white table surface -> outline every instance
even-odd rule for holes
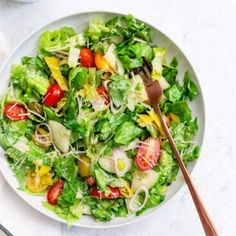
[[[0,0],[0,28],[8,39],[12,49],[25,37],[37,28],[58,17],[72,13],[94,10],[103,10],[130,13],[152,24],[168,35],[183,49],[196,71],[202,86],[206,105],[207,126],[204,146],[198,163],[192,175],[200,193],[219,231],[219,235],[232,236],[236,235],[236,144],[235,138],[236,128],[236,34],[236,1],[232,0],[207,0],[190,1],[182,0],[177,1],[165,0],[124,0],[117,1],[99,0],[39,0],[34,3],[28,4],[17,3],[10,0]],[[172,200],[151,217],[137,224],[115,229],[103,230],[91,230],[72,227],[69,231],[66,226],[49,219],[32,209],[11,190],[7,183],[3,183],[0,188],[1,194],[5,201],[0,203],[0,222],[7,227],[17,236],[39,235],[48,236],[54,235],[69,236],[81,235],[90,236],[120,236],[143,236],[155,235],[162,236],[195,236],[204,235],[190,196],[186,186],[181,189]],[[14,218],[14,225],[10,224]]]

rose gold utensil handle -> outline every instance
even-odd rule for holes
[[[166,135],[171,146],[173,152],[179,165],[186,182],[189,189],[199,216],[206,235],[209,236],[217,236],[218,234],[215,228],[213,223],[210,218],[203,204],[190,176],[179,153],[175,145],[174,141],[166,124],[162,115],[159,105],[154,105],[156,106],[153,106],[156,111],[156,112],[160,118],[163,127]]]

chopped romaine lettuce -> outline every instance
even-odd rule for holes
[[[143,130],[134,124],[133,122],[129,121],[125,121],[120,127],[117,131],[115,135],[114,140],[116,143],[126,145],[134,139],[142,134]]]
[[[184,84],[185,94],[188,98],[189,96],[190,101],[191,101],[197,96],[199,92],[197,87],[195,83],[190,79],[190,75],[188,71],[186,73],[185,71],[184,80]]]
[[[118,75],[115,80],[111,82],[108,86],[109,89],[109,93],[113,102],[116,107],[121,107],[121,106],[126,104],[128,98],[127,98],[129,91],[130,85],[130,81],[126,78],[122,76],[118,77]]]
[[[49,51],[54,51],[62,49],[65,45],[68,39],[76,35],[76,33],[74,29],[70,27],[63,27],[63,28],[53,31],[49,31],[42,33],[39,39],[39,50],[42,49]]]
[[[109,30],[105,25],[102,19],[103,18],[98,17],[93,19],[89,22],[88,34],[92,40],[96,42],[98,41],[100,36],[102,32],[108,32]]]

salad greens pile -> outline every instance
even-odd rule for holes
[[[132,69],[142,66],[144,58],[153,65],[152,80],[158,80],[164,92],[161,102],[161,109],[177,146],[186,164],[199,156],[200,147],[194,145],[193,139],[198,129],[197,119],[192,116],[188,103],[198,95],[198,88],[191,78],[191,74],[187,70],[182,81],[177,80],[178,62],[175,57],[169,64],[165,59],[166,49],[156,46],[152,41],[152,29],[129,14],[128,16],[116,17],[105,23],[101,18],[92,19],[86,29],[80,33],[67,26],[56,30],[43,33],[39,38],[37,53],[35,57],[23,56],[20,64],[12,65],[9,86],[0,103],[0,144],[5,150],[5,154],[11,168],[19,182],[19,189],[30,194],[45,196],[44,206],[65,220],[71,225],[85,214],[92,215],[97,221],[108,221],[116,216],[124,217],[130,214],[139,215],[149,208],[155,207],[163,201],[168,187],[175,179],[178,172],[178,167],[157,115],[149,104],[147,95],[140,75],[134,74]]]

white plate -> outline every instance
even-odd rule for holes
[[[88,25],[88,21],[92,18],[99,16],[103,18],[106,21],[121,14],[104,12],[90,12],[88,13],[82,13],[68,16],[55,21],[38,30],[25,39],[15,50],[8,59],[0,71],[1,84],[0,89],[0,94],[2,94],[8,84],[10,68],[13,63],[19,63],[22,56],[29,55],[35,55],[36,51],[37,43],[40,34],[45,31],[59,28],[63,26],[73,26],[77,31],[81,31]],[[195,73],[188,60],[180,49],[164,34],[155,28],[151,27],[154,33],[153,41],[157,43],[159,46],[167,48],[167,60],[170,60],[174,56],[176,57],[179,63],[178,68],[179,69],[178,78],[183,78],[183,74],[187,69],[191,74],[193,79],[200,89],[200,86]],[[18,184],[4,157],[3,151],[0,147],[1,154],[0,161],[0,169],[6,180],[19,196],[27,202],[31,206],[45,215],[58,221],[65,222],[57,217],[54,213],[44,208],[40,203],[45,200],[45,197],[30,196],[23,192],[18,190]],[[97,223],[95,219],[89,216],[84,216],[74,225],[89,228],[108,228],[121,226],[133,223],[143,219],[155,212],[158,211],[158,208],[163,207],[163,203],[156,207],[148,210],[142,215],[138,217],[132,216],[121,218],[115,218],[109,222]],[[201,91],[196,100],[190,103],[193,113],[193,117],[197,116],[199,125],[199,130],[195,140],[200,145],[202,145],[205,123],[205,116],[203,99]],[[170,187],[167,193],[164,203],[173,197],[184,184],[184,181],[179,172],[177,179]],[[192,162],[188,167],[189,171],[191,172],[196,162]]]

